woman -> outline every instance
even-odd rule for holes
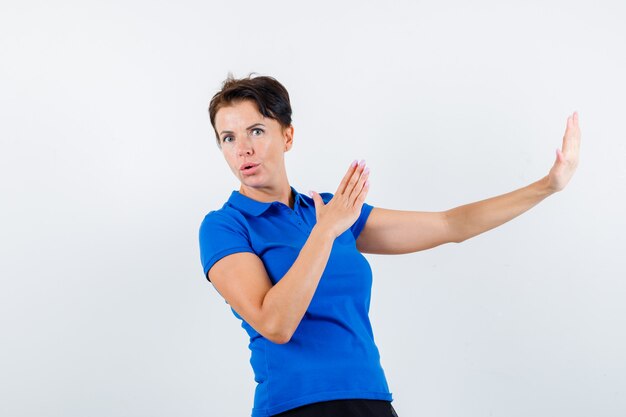
[[[257,384],[252,417],[283,416],[396,416],[368,316],[372,279],[371,268],[362,253],[383,254],[401,254],[415,252],[451,242],[460,242],[505,223],[566,186],[577,167],[580,138],[577,112],[568,118],[562,150],[558,150],[554,166],[544,178],[516,191],[442,212],[400,211],[374,207],[365,202],[369,188],[369,170],[363,160],[350,164],[335,193],[310,193],[311,197],[301,194],[289,184],[283,154],[292,148],[294,131],[291,121],[291,108],[287,89],[272,77],[252,77],[236,80],[230,76],[211,100],[209,111],[219,149],[241,186],[220,209],[209,212],[202,221],[199,233],[201,259],[206,277],[226,301],[250,337],[251,363]]]

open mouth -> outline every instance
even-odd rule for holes
[[[249,163],[251,164],[246,164],[241,170],[242,173],[247,175],[251,175],[253,174],[257,171],[260,164],[255,164]]]

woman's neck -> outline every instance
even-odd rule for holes
[[[264,187],[252,187],[241,185],[239,193],[256,201],[269,203],[272,202],[279,201],[293,209],[295,203],[291,188],[288,182],[278,188]]]

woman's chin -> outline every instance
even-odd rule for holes
[[[246,186],[253,187],[257,187],[262,184],[261,183],[260,178],[257,176],[249,176],[247,177],[245,176],[241,178],[240,179],[241,184]]]

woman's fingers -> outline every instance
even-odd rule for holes
[[[580,145],[580,133],[578,113],[574,112],[572,116],[568,116],[565,133],[563,138],[562,149],[563,154],[571,156],[576,158],[578,154]]]
[[[344,176],[335,194],[339,198],[345,198],[348,207],[353,207],[357,199],[360,197],[364,200],[365,196],[363,194],[367,194],[367,187],[365,185],[369,176],[369,169],[365,164],[365,160],[360,160],[358,164],[354,161]]]
[[[580,142],[581,133],[579,123],[579,116],[577,112],[574,112],[573,117],[573,130],[574,136],[577,142]]]
[[[361,160],[355,170],[349,181],[343,194],[350,203],[354,200],[351,197],[355,189],[358,185],[363,172],[366,169],[364,160]]]
[[[361,204],[365,201],[367,194],[369,190],[369,180],[366,178],[354,202],[356,206],[357,201]]]
[[[370,171],[369,167],[363,169],[360,176],[356,182],[349,196],[349,202],[352,207],[363,190],[365,184],[369,177],[369,173]]]
[[[355,168],[349,177],[347,183],[339,195],[342,196],[349,197],[353,189],[357,183],[360,176],[365,166],[365,161],[361,160]]]
[[[357,172],[359,167],[357,159],[351,164],[339,185],[335,194],[339,194],[340,195],[344,193],[349,182],[349,181],[352,177],[356,169]]]

